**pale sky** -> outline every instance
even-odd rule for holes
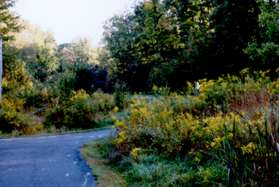
[[[75,39],[79,37],[86,37],[91,39],[94,46],[96,46],[100,43],[102,36],[104,22],[116,14],[120,14],[128,10],[134,4],[135,0],[17,0],[15,10],[22,18],[27,20],[33,24],[40,26],[43,30],[49,31],[53,33],[58,43],[63,43],[70,42]]]

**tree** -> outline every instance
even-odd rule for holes
[[[5,41],[11,39],[12,37],[11,32],[13,32],[18,31],[19,27],[18,23],[17,22],[18,17],[13,14],[10,10],[10,8],[14,6],[15,1],[13,0],[0,0],[0,100],[1,102],[2,92],[2,86],[3,60],[3,46],[3,40]]]
[[[114,78],[128,85],[131,90],[138,91],[144,91],[149,90],[153,85],[164,86],[168,86],[175,89],[184,87],[187,79],[192,81],[206,77],[215,77],[225,73],[236,73],[243,68],[254,66],[251,62],[248,57],[254,62],[256,52],[249,52],[254,55],[248,55],[244,51],[252,41],[256,40],[259,44],[264,41],[269,41],[261,53],[270,53],[277,54],[277,44],[270,46],[270,41],[276,42],[278,30],[278,18],[276,13],[277,9],[266,11],[266,16],[262,15],[260,19],[266,19],[265,24],[270,26],[262,26],[259,19],[260,9],[260,3],[256,0],[161,0],[147,0],[137,4],[132,12],[122,15],[113,17],[105,28],[105,42],[108,55],[111,62],[112,74]],[[275,8],[277,1],[264,1],[271,6]],[[268,55],[271,60],[276,61],[277,57]],[[251,47],[260,52],[254,43]],[[270,35],[272,30],[272,36],[265,36],[264,32]],[[261,32],[267,28],[267,31]]]
[[[3,52],[2,48],[3,44],[2,46],[3,43],[1,35],[0,36],[0,101],[2,101],[2,83],[3,69],[3,57],[2,50]]]
[[[13,32],[18,31],[20,27],[18,23],[18,16],[17,16],[9,9],[12,8],[14,6],[15,2],[15,0],[0,0],[0,34],[2,37],[4,41],[8,40],[13,38]]]
[[[98,64],[97,57],[98,59],[98,49],[94,48],[92,45],[90,40],[86,38],[79,38],[70,43],[61,44],[59,47],[59,51],[61,60],[61,63],[68,64],[76,64],[74,63],[81,64]]]
[[[30,73],[36,80],[43,82],[56,71],[59,65],[57,54],[57,46],[56,42],[52,33],[44,31],[38,27],[34,26],[27,21],[21,20],[21,24],[23,28],[19,32],[14,35],[14,40],[10,43],[12,47],[18,51],[18,57],[25,62]]]
[[[165,0],[164,3],[166,7],[166,11],[169,12],[175,26],[177,28],[176,37],[179,38],[179,42],[181,47],[177,50],[176,54],[176,58],[177,62],[174,71],[176,79],[172,81],[172,84],[176,84],[177,88],[181,87],[185,84],[185,80],[195,80],[202,76],[202,74],[206,73],[206,69],[201,67],[209,60],[202,57],[207,55],[209,41],[208,40],[208,36],[211,31],[209,27],[209,18],[211,13],[213,9],[212,5],[210,1],[204,0]]]
[[[99,54],[100,50],[92,47],[90,39],[84,38],[79,38],[70,43],[63,44],[59,45],[58,49],[58,53],[60,58],[60,66],[58,78],[58,88],[60,93],[66,97],[70,95],[71,91],[76,90],[82,89],[89,93],[100,89],[103,91],[112,91],[106,87],[108,87],[108,73],[105,67],[101,67],[98,62]]]
[[[117,79],[118,82],[125,82],[130,85],[134,79],[135,71],[138,67],[137,68],[138,63],[133,50],[133,43],[135,42],[134,23],[132,19],[132,15],[128,14],[123,16],[116,16],[110,19],[110,20],[105,27],[104,39],[106,46],[106,48],[112,60],[112,64],[108,66],[112,67],[112,74],[114,79]]]
[[[151,88],[153,84],[164,86],[168,85],[169,78],[172,74],[172,68],[176,62],[176,52],[180,47],[179,37],[177,37],[176,26],[171,22],[173,21],[169,15],[165,12],[163,4],[157,0],[140,2],[135,8],[133,12],[125,15],[113,17],[106,26],[105,39],[107,51],[109,51],[112,60],[114,73],[113,73],[114,77],[121,82],[125,82],[131,90],[137,91],[142,90],[147,90]]]
[[[210,58],[211,60],[206,67],[212,70],[212,74],[217,74],[230,71],[230,72],[237,71],[242,68],[250,66],[249,65],[247,56],[242,51],[248,46],[248,42],[254,38],[258,38],[259,28],[258,19],[260,12],[259,5],[257,0],[211,0],[212,4],[214,8],[210,18],[210,27],[213,31],[210,36],[211,43],[210,48],[215,50],[210,53],[212,54]]]
[[[261,13],[259,17],[259,26],[260,30],[259,37],[249,42],[249,46],[245,49],[245,53],[249,56],[250,60],[253,61],[253,67],[259,69],[266,68],[274,70],[279,67],[279,22],[278,24],[279,16],[279,1],[261,1]]]
[[[90,40],[86,38],[80,38],[72,42],[71,46],[72,46],[71,48],[75,57],[75,59],[76,63],[93,64],[98,64],[97,59],[97,49],[93,48],[93,47]]]

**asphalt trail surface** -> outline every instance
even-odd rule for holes
[[[93,177],[90,169],[80,155],[80,149],[82,145],[92,140],[94,140],[109,136],[113,133],[111,129],[97,131],[77,134],[70,134],[58,136],[51,136],[5,139],[0,139],[0,187],[80,187],[95,186]]]

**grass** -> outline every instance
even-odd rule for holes
[[[105,143],[111,140],[107,138],[103,139],[92,142],[83,146],[81,150],[81,154],[87,161],[87,162],[92,169],[92,173],[96,178],[96,183],[97,187],[124,187],[128,185],[126,183],[120,174],[108,165],[109,160],[105,159],[105,155],[109,152],[110,148],[108,143]]]
[[[92,142],[84,146],[81,151],[82,156],[86,159],[88,164],[91,166],[93,174],[96,178],[98,187],[103,187],[107,186],[111,187],[118,186],[180,186],[190,186],[193,184],[203,186],[221,186],[226,183],[224,180],[226,174],[226,170],[224,170],[224,166],[215,161],[209,161],[200,165],[194,162],[192,158],[183,160],[179,159],[170,160],[155,154],[140,154],[137,160],[135,160],[129,156],[123,157],[120,160],[115,157],[117,157],[117,153],[113,151],[114,149],[111,138],[104,139]]]

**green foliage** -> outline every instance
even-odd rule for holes
[[[95,146],[94,152],[97,151],[101,158],[110,159],[109,165],[113,168],[120,172],[125,178],[129,186],[191,186],[195,185],[210,186],[214,185],[215,186],[227,183],[226,182],[227,172],[225,166],[217,162],[208,161],[202,165],[198,164],[194,162],[192,156],[185,160],[179,159],[170,160],[158,155],[152,154],[148,151],[139,150],[139,152],[136,161],[130,157],[123,156],[121,160],[117,160],[116,158],[118,154],[110,139],[104,141],[98,142],[96,148]]]
[[[14,49],[18,53],[17,56],[26,63],[29,72],[35,80],[43,82],[49,79],[54,73],[57,69],[59,65],[58,60],[56,53],[57,47],[55,40],[52,34],[41,30],[40,28],[36,27],[25,21],[21,21],[21,24],[24,28],[19,32],[15,34],[15,40],[11,42],[11,45]]]
[[[113,77],[126,83],[128,87],[135,91],[144,90],[148,88],[150,89],[153,84],[157,84],[161,86],[167,78],[166,76],[171,75],[172,64],[176,62],[172,58],[172,50],[175,50],[179,48],[179,42],[175,34],[175,26],[171,24],[172,20],[165,15],[163,9],[163,5],[158,1],[147,1],[138,5],[133,12],[122,16],[117,16],[111,19],[109,24],[105,27],[106,29],[105,35],[106,47],[108,50],[112,59],[111,64],[112,62]]]
[[[24,97],[33,87],[33,83],[31,77],[28,73],[26,69],[26,64],[22,61],[14,59],[12,61],[4,64],[4,76],[2,85],[3,87],[3,93],[15,98],[18,97]]]
[[[263,36],[262,36],[265,41],[273,41],[276,43],[278,43],[279,39],[278,28],[279,30],[278,22],[279,14],[278,12],[279,6],[278,2],[272,2],[266,3],[262,1],[261,2],[261,12],[262,12],[260,16],[260,25],[263,30]]]
[[[34,88],[29,90],[25,97],[23,98],[25,99],[24,108],[29,109],[33,107],[34,108],[38,108],[38,111],[36,112],[40,113],[40,110],[44,109],[45,106],[50,102],[52,95],[50,95],[51,90],[50,92],[49,88],[45,87],[36,87]]]
[[[98,57],[98,53],[97,49],[93,48],[89,39],[85,38],[80,38],[78,39],[73,41],[73,42],[65,44],[60,45],[58,50],[60,58],[61,63],[68,64],[98,64],[97,57]]]
[[[150,91],[153,85],[157,85],[161,87],[167,86],[174,89],[185,87],[186,80],[196,80],[202,78],[216,77],[228,72],[235,73],[242,69],[247,67],[276,69],[278,66],[277,60],[278,52],[278,1],[272,3],[264,1],[249,0],[245,1],[240,0],[234,1],[230,0],[222,1],[210,0],[212,1],[197,0],[185,1],[175,0],[155,1],[149,1],[139,2],[132,11],[126,14],[113,17],[105,27],[105,41],[107,52],[108,65],[111,69],[113,79],[119,80],[127,85],[127,87],[133,91]]]
[[[0,106],[0,133],[33,134],[46,128],[71,129],[87,129],[109,124],[115,123],[117,134],[113,141],[100,145],[100,155],[109,158],[113,167],[120,171],[131,186],[260,186],[267,185],[274,186],[278,184],[279,168],[278,158],[279,126],[278,95],[279,91],[278,72],[279,40],[278,29],[278,1],[234,0],[188,0],[151,0],[137,3],[132,12],[112,18],[105,27],[104,39],[105,45],[98,57],[97,50],[92,47],[88,39],[81,39],[68,44],[57,45],[52,35],[23,21],[24,29],[17,33],[13,42],[5,43],[4,58],[3,100]],[[0,0],[0,33],[6,41],[11,38],[11,32],[18,30],[17,19],[9,10],[14,4],[13,0]],[[154,95],[128,95],[127,90],[150,92]],[[268,71],[255,73],[247,69],[237,73],[243,67],[251,67],[251,69],[271,69]],[[198,78],[201,86],[198,95],[193,83]],[[185,92],[173,93],[178,88],[185,89]],[[98,89],[109,92],[116,91],[112,94],[104,93]],[[227,72],[238,75],[221,75]],[[104,63],[97,66],[98,61]]]
[[[277,159],[278,155],[277,149],[279,120],[278,115],[278,99],[272,99],[272,91],[277,80],[272,82],[262,71],[251,76],[247,71],[243,71],[239,78],[235,76],[229,76],[213,80],[201,80],[200,96],[178,95],[174,93],[167,96],[156,97],[151,100],[147,97],[134,97],[129,108],[129,114],[126,118],[116,121],[116,126],[118,133],[114,143],[118,155],[128,155],[128,159],[123,156],[117,161],[116,165],[127,177],[129,183],[139,185],[190,185],[242,185],[246,184],[255,185],[269,184],[273,185],[277,183],[279,163]],[[151,163],[144,163],[149,154],[158,155],[164,158],[155,160]],[[174,166],[165,162],[166,159],[179,164],[186,162],[183,166]],[[187,169],[181,170],[184,166]]]
[[[1,104],[0,113],[0,132],[5,133],[11,133],[13,132],[19,134],[19,135],[24,134],[33,134],[41,131],[43,127],[41,123],[41,122],[36,119],[30,114],[26,113],[22,110],[23,108],[23,102],[25,101],[17,99],[18,100],[14,101],[4,98]]]
[[[1,130],[6,133],[10,133],[14,131],[24,134],[37,133],[36,127],[40,127],[38,131],[43,128],[42,124],[46,125],[46,127],[53,128],[53,127],[70,129],[83,128],[93,128],[99,125],[106,125],[112,123],[110,119],[104,119],[114,107],[114,103],[113,96],[94,92],[99,89],[106,90],[108,85],[107,80],[107,70],[91,64],[96,62],[95,50],[90,46],[88,40],[82,40],[72,43],[72,49],[75,55],[72,63],[68,58],[62,54],[54,39],[52,34],[41,30],[25,21],[20,21],[24,28],[19,32],[14,34],[14,40],[6,43],[4,50],[4,67],[3,90],[4,97],[13,102],[21,101],[21,105],[14,109],[14,104],[10,107],[1,106],[1,119],[4,126]],[[76,90],[84,89],[93,96],[83,97],[85,98],[73,98]]]
[[[258,102],[266,102],[268,95],[267,90],[271,85],[269,78],[263,72],[255,73],[250,73],[243,69],[239,79],[237,76],[225,76],[221,77],[216,80],[200,80],[201,87],[200,94],[195,100],[204,100],[205,102],[204,109],[211,109],[211,112],[222,111],[222,112],[235,111],[233,105],[236,103],[240,104],[242,102],[253,102],[253,97],[260,97],[261,100]],[[252,103],[242,103],[245,105],[254,104]]]
[[[125,86],[118,84],[116,84],[115,87],[114,97],[115,99],[115,103],[118,108],[122,110],[126,107],[127,107],[127,91],[125,87]]]
[[[259,19],[261,31],[261,35],[259,39],[250,43],[248,47],[248,48],[245,49],[245,53],[249,55],[250,59],[257,63],[256,65],[254,66],[259,68],[264,67],[274,68],[278,67],[279,51],[279,33],[278,35],[279,26],[278,22],[279,16],[279,6],[278,2],[276,3],[267,3],[263,1],[261,1],[261,12],[262,12]]]
[[[68,70],[60,74],[60,75],[56,83],[57,93],[60,97],[65,98],[65,99],[69,97],[74,90],[76,81],[76,73],[70,70]]]
[[[47,48],[38,48],[40,47],[36,48],[37,52],[36,53],[36,60],[32,60],[28,65],[29,70],[35,79],[36,79],[42,82],[46,81],[57,69],[58,67],[57,58],[53,55],[50,54]]]
[[[3,37],[4,40],[8,40],[13,38],[11,33],[19,30],[18,17],[10,10],[13,6],[14,8],[15,0],[1,0],[0,3],[0,36]]]
[[[68,101],[64,101],[62,104],[58,104],[51,108],[46,111],[46,120],[45,124],[49,127],[54,126],[57,128],[63,127],[67,129],[87,129],[91,128],[96,127],[99,122],[107,115],[111,112],[115,105],[114,101],[113,96],[99,92],[97,92],[90,96],[85,91],[81,90],[75,93],[70,97]]]
[[[242,50],[246,48],[248,43],[254,38],[256,38],[259,31],[258,17],[260,13],[259,6],[256,0],[248,0],[244,1],[240,0],[227,0],[223,1],[213,0],[212,1],[214,9],[211,16],[211,22],[210,27],[214,29],[212,33],[212,38],[215,45],[211,46],[216,48],[216,51],[214,55],[218,55],[217,56],[216,60],[218,60],[216,68],[224,63],[224,59],[230,62],[225,65],[235,65],[243,67],[243,63],[249,62],[244,58]]]

